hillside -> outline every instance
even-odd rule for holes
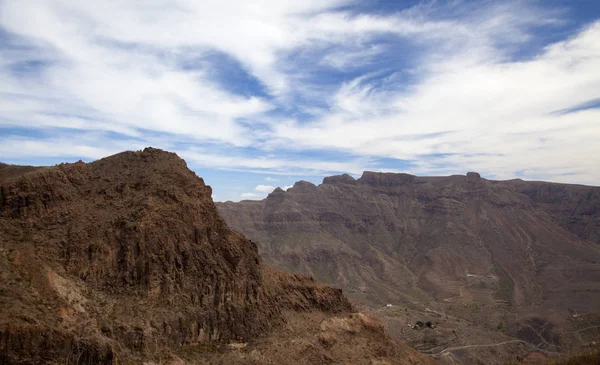
[[[284,273],[265,267],[254,243],[228,227],[219,215],[211,198],[211,188],[195,175],[177,155],[148,147],[144,151],[120,153],[88,164],[81,162],[41,168],[0,165],[0,354],[2,364],[44,364],[219,363],[227,364],[368,363],[375,361],[403,364],[428,364],[430,360],[404,345],[387,337],[378,323],[364,315],[356,314],[341,290],[319,284],[309,277]]]
[[[401,174],[365,172],[358,180],[348,175],[327,177],[318,187],[302,180],[286,191],[277,188],[265,200],[218,203],[219,210],[230,226],[241,231],[259,244],[259,250],[268,263],[287,270],[313,275],[319,280],[340,286],[358,305],[380,317],[396,337],[409,341],[426,353],[437,353],[447,348],[508,342],[494,352],[522,343],[530,351],[544,351],[549,355],[568,352],[599,340],[597,331],[600,296],[600,209],[600,188],[539,182],[512,181],[489,181],[472,172],[465,176],[423,177]],[[442,327],[426,336],[402,329],[419,318],[434,320]],[[479,353],[475,356],[489,356],[500,364],[501,358],[520,351],[516,348],[497,356]],[[463,364],[474,360],[465,354]]]

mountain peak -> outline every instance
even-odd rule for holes
[[[313,191],[317,189],[317,186],[310,182],[303,180],[299,180],[301,181],[298,181],[293,185],[292,190],[296,192],[308,192]]]
[[[323,178],[323,184],[333,184],[331,185],[340,184],[354,184],[357,182],[356,181],[351,175],[347,174],[344,174],[340,175],[335,175]]]
[[[467,172],[466,177],[468,181],[477,181],[481,179],[481,177],[479,173],[475,172]]]
[[[170,354],[183,356],[181,349],[208,344],[248,341],[260,335],[272,343],[283,340],[276,329],[296,312],[320,312],[322,316],[348,315],[352,307],[341,290],[319,284],[309,277],[275,272],[263,265],[255,243],[229,228],[217,212],[208,187],[176,154],[152,148],[121,153],[90,163],[67,163],[45,168],[0,165],[0,262],[3,311],[0,315],[0,338],[7,339],[3,354],[8,363],[20,363],[22,359],[31,359],[31,363],[64,363],[70,358],[79,358],[86,363],[140,362],[146,359],[156,360]],[[248,363],[238,352],[207,355],[199,349],[193,356],[223,356],[227,359],[192,359],[189,363]],[[357,351],[354,359],[339,349],[327,353],[341,363],[359,363],[366,357],[381,356]],[[357,324],[360,335],[353,333],[351,341],[360,340],[364,347],[372,336],[367,323]],[[288,322],[303,321],[301,326],[319,329],[319,321],[297,315]],[[271,363],[276,356],[272,346],[264,345],[257,350]],[[325,334],[337,341],[350,341],[337,327]],[[382,327],[377,341],[391,349],[395,346],[384,336]],[[300,358],[305,347],[288,345],[288,350]],[[311,341],[316,341],[311,333],[299,333]],[[270,196],[282,195],[283,189],[277,188]],[[87,333],[82,341],[80,330],[84,326]],[[398,356],[393,363],[403,363]],[[304,181],[298,187],[309,187]]]

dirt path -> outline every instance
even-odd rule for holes
[[[435,354],[428,354],[428,356],[435,356],[444,355],[447,353],[458,350],[472,348],[491,347],[495,347],[513,343],[523,343],[528,345],[532,345],[525,341],[519,340],[509,340],[511,341],[506,341],[498,343],[492,344],[485,344],[469,345],[457,347],[449,348],[443,350]]]

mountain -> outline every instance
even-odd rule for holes
[[[142,151],[121,153],[90,163],[61,164],[53,167],[28,167],[0,164],[0,336],[0,364],[119,364],[144,363],[151,364],[220,363],[224,364],[369,363],[428,364],[432,360],[386,336],[381,325],[365,315],[357,314],[339,289],[319,284],[309,277],[270,269],[263,264],[256,245],[241,234],[230,229],[219,215],[211,198],[211,189],[175,154],[149,148]]]
[[[452,347],[508,342],[508,347],[520,343],[529,349],[552,354],[567,352],[587,344],[598,343],[600,288],[600,188],[596,187],[516,180],[494,181],[483,179],[476,173],[444,177],[419,177],[407,174],[365,172],[358,180],[346,175],[328,177],[318,186],[301,180],[286,191],[278,188],[261,201],[226,202],[217,204],[219,211],[231,227],[240,231],[259,244],[259,250],[267,263],[286,270],[312,275],[319,280],[342,287],[354,302],[379,316],[395,336],[410,342],[425,352],[436,353]],[[438,322],[438,330],[428,338],[404,329],[420,317]]]

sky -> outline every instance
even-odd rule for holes
[[[126,150],[138,150],[150,146],[175,152],[213,188],[215,201],[261,199],[278,186],[286,189],[299,179],[319,184],[324,176],[345,173],[358,177],[365,171],[403,172],[418,175],[447,175],[478,171],[485,179],[521,179],[600,185],[600,0],[465,1],[461,0],[394,1],[310,0],[215,1],[179,0],[165,1],[0,0],[0,161],[15,164],[46,165],[82,160],[90,161]]]

